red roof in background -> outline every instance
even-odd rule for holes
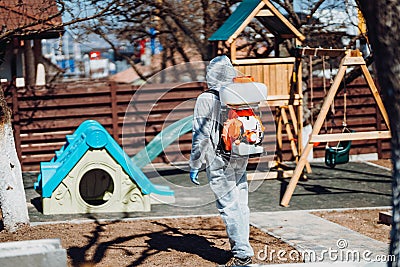
[[[43,38],[49,37],[47,38],[57,37],[62,29],[61,27],[55,28],[62,23],[61,15],[48,21],[48,18],[58,13],[59,11],[55,0],[0,0],[0,31],[4,31],[17,29],[35,22],[39,20],[44,20],[44,22],[28,28],[24,30],[49,30],[46,32],[41,32],[39,35]],[[17,33],[13,35],[20,36],[25,34]]]

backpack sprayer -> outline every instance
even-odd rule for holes
[[[264,149],[261,145],[264,135],[264,127],[261,120],[261,113],[259,109],[260,102],[267,100],[267,89],[266,85],[262,83],[254,82],[254,78],[250,76],[234,77],[233,82],[221,88],[220,93],[220,99],[223,105],[222,110],[222,116],[221,121],[223,122],[222,137],[223,142],[222,147],[225,152],[242,156],[258,155],[263,153]]]

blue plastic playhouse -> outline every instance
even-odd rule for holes
[[[175,201],[173,192],[168,186],[154,185],[141,170],[109,134],[104,127],[94,120],[89,120],[82,123],[72,135],[66,136],[66,142],[62,148],[56,152],[50,162],[42,162],[40,166],[40,173],[37,181],[34,185],[35,190],[41,194],[43,214],[89,213],[106,212],[119,212],[150,211],[152,203],[170,203]],[[154,158],[156,152],[143,158],[144,152],[140,153],[142,158],[141,163],[142,167]],[[179,131],[180,135],[191,129],[191,123],[184,123],[185,132]],[[177,127],[171,127],[167,132],[172,130],[176,131]],[[153,143],[153,149],[160,146]],[[187,117],[185,122],[191,122]],[[142,151],[149,151],[148,147]]]

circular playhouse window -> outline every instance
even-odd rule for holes
[[[79,192],[82,198],[87,204],[97,206],[101,205],[107,202],[112,196],[114,189],[114,183],[112,178],[109,173],[101,169],[92,169],[84,174],[79,184]]]

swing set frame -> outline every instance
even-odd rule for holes
[[[297,164],[280,204],[285,207],[289,206],[289,203],[298,182],[303,173],[304,168],[307,162],[307,158],[312,148],[314,143],[325,142],[360,140],[383,139],[387,139],[391,138],[389,119],[381,98],[370,73],[362,56],[360,50],[329,49],[317,48],[302,48],[301,55],[328,56],[344,56],[340,63],[339,69],[327,94],[317,118],[313,126],[312,132]],[[388,129],[384,131],[354,132],[324,134],[319,134],[327,115],[331,105],[333,103],[341,83],[345,76],[348,66],[360,66],[365,79],[382,115],[384,121]]]

